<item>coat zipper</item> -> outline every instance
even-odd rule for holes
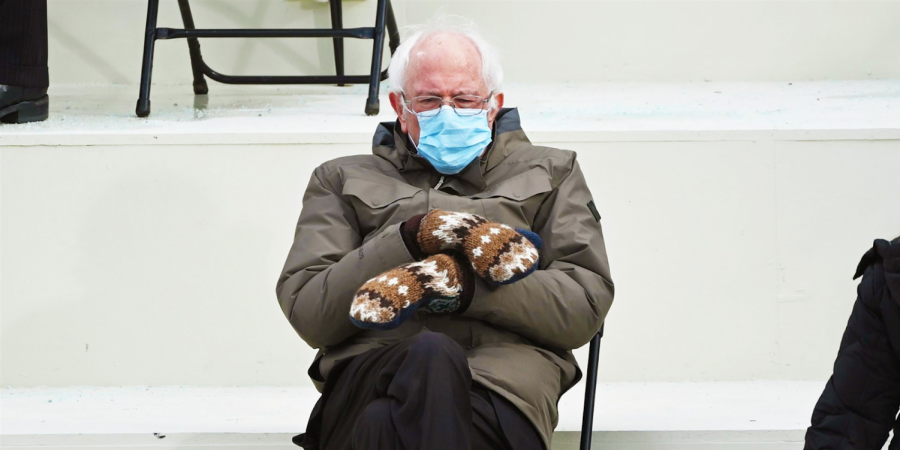
[[[442,175],[439,180],[437,184],[434,187],[435,190],[438,190],[443,183],[444,181],[444,176]]]

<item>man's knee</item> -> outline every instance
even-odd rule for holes
[[[441,362],[468,368],[468,363],[465,352],[461,346],[452,339],[444,334],[426,331],[409,338],[410,342],[409,351],[412,356],[418,360],[426,360],[430,362]]]
[[[377,448],[382,448],[384,443],[396,440],[396,431],[392,422],[391,407],[391,399],[387,398],[381,398],[373,401],[368,404],[359,415],[352,431],[352,448],[356,449]]]

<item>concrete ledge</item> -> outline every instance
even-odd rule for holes
[[[0,435],[0,444],[4,448],[24,450],[77,448],[83,450],[91,449],[140,448],[148,450],[177,448],[181,450],[232,447],[250,450],[294,450],[298,448],[291,443],[291,434],[279,433],[246,434],[236,433],[224,433],[144,434],[71,435]],[[803,431],[752,431],[674,432],[594,432],[591,448],[602,449],[647,450],[663,449],[672,450],[710,449],[725,450],[793,450],[801,447],[803,442]],[[553,450],[574,450],[578,448],[580,436],[579,432],[559,432],[554,435]]]
[[[869,81],[749,82],[671,83],[513,84],[506,87],[506,106],[519,107],[524,128],[534,142],[723,141],[820,140],[900,140],[900,80]],[[46,122],[21,125],[0,125],[0,145],[31,146],[121,145],[322,144],[369,144],[377,123],[396,119],[386,94],[381,96],[381,113],[373,118],[362,114],[366,86],[333,87],[327,86],[276,87],[215,86],[207,96],[194,96],[189,86],[169,85],[154,86],[151,117],[142,120],[133,115],[137,85],[54,85],[50,93],[51,116]]]
[[[185,448],[220,446],[249,448],[266,447],[293,448],[289,437],[301,432],[318,395],[314,389],[301,387],[133,387],[9,388],[0,391],[3,403],[1,436],[3,448],[116,448],[120,447]],[[822,386],[821,382],[720,382],[686,383],[607,383],[598,386],[594,430],[595,447],[623,449],[691,449],[695,448],[740,449],[795,449],[802,441],[810,412]],[[564,396],[560,403],[560,421],[554,440],[554,450],[575,449],[580,438],[583,387],[579,385]]]

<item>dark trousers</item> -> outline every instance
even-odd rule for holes
[[[500,397],[472,383],[470,371],[464,350],[453,340],[440,333],[424,332],[395,344],[364,353],[332,371],[321,398],[313,410],[306,434],[295,437],[295,442],[307,450],[421,450],[542,450],[543,445],[537,431],[515,407]]]
[[[45,88],[49,87],[47,20],[47,0],[0,0],[0,85],[9,85],[36,88]]]

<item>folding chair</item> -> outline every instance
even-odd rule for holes
[[[365,109],[366,115],[377,115],[379,110],[378,90],[380,81],[387,79],[387,71],[381,69],[385,29],[387,25],[390,51],[392,55],[399,44],[399,33],[390,0],[377,0],[375,27],[343,29],[341,0],[330,0],[332,29],[195,29],[188,0],[177,0],[185,29],[157,28],[159,0],[148,0],[148,8],[139,96],[136,108],[137,117],[147,117],[150,113],[150,86],[155,40],[187,38],[193,74],[193,88],[196,95],[206,94],[208,89],[204,76],[225,84],[370,84]],[[333,38],[336,75],[276,76],[236,76],[219,73],[208,66],[202,59],[198,38]],[[367,75],[344,75],[343,38],[374,39],[371,72]]]
[[[600,329],[590,342],[589,355],[588,370],[586,379],[584,407],[580,446],[579,450],[590,450],[591,446],[593,417],[594,413],[598,366],[598,362],[600,343],[604,330],[604,325]]]

